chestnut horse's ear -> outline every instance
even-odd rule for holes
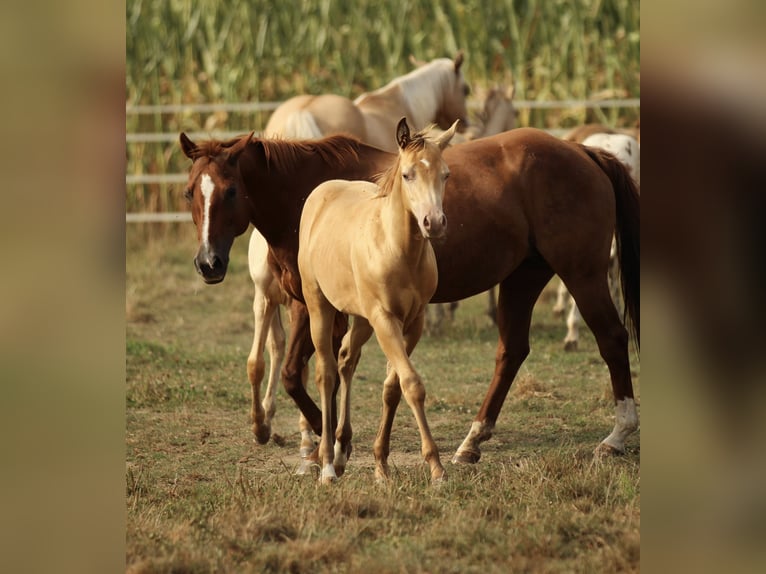
[[[402,117],[397,126],[396,135],[396,139],[397,143],[401,149],[405,149],[410,142],[411,141],[409,128],[407,124],[406,117]]]
[[[197,149],[197,147],[183,131],[180,135],[180,144],[182,148],[184,154],[190,159],[194,160],[194,154]]]
[[[247,136],[243,136],[227,150],[227,161],[232,162],[236,162],[239,156],[244,150],[253,138],[254,132],[250,132]]]
[[[455,73],[458,73],[462,64],[463,64],[464,58],[464,54],[462,50],[459,50],[454,60],[454,67]]]

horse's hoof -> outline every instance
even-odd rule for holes
[[[301,476],[310,474],[312,468],[317,464],[309,459],[303,458],[298,468],[296,469],[295,474]]]
[[[625,455],[624,450],[621,450],[611,445],[610,445],[603,442],[598,445],[594,451],[594,456],[597,458],[607,458],[611,457]]]
[[[456,452],[451,461],[454,464],[476,464],[479,460],[482,455],[478,452],[473,452],[465,450]]]
[[[578,348],[578,342],[576,341],[565,341],[564,344],[564,350],[567,351],[576,351]]]
[[[336,481],[338,478],[335,472],[333,465],[328,463],[323,469],[320,476],[320,482],[322,485],[331,484]]]
[[[254,437],[258,444],[264,445],[268,442],[271,436],[271,431],[269,426],[262,426],[259,428],[253,428]]]
[[[431,486],[438,486],[446,482],[447,478],[447,475],[444,469],[438,469],[432,472],[431,481]]]

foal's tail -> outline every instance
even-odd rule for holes
[[[580,146],[588,155],[605,173],[611,179],[616,201],[616,229],[615,233],[622,291],[625,304],[626,323],[631,331],[637,346],[640,350],[640,196],[638,188],[626,167],[611,153],[595,148]]]

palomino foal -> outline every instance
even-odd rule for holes
[[[390,366],[384,385],[382,418],[374,446],[377,479],[389,477],[388,459],[392,422],[402,393],[413,411],[420,431],[423,456],[430,466],[431,480],[440,480],[446,476],[424,412],[425,387],[409,358],[423,331],[426,307],[437,287],[437,266],[430,240],[445,237],[447,221],[442,208],[443,189],[450,171],[440,155],[455,133],[458,121],[434,142],[418,133],[412,138],[404,117],[397,126],[398,160],[381,178],[378,185],[363,181],[331,180],[320,185],[309,195],[301,216],[298,257],[303,293],[309,313],[311,337],[316,349],[316,378],[320,396],[322,416],[322,433],[319,450],[322,484],[334,481],[345,469],[347,447],[351,439],[350,412],[350,383],[359,359],[362,345],[375,333]],[[332,350],[332,333],[335,316],[339,311],[354,316],[350,330],[344,335],[337,361]],[[331,399],[336,373],[340,374],[341,401],[333,451],[331,420]]]

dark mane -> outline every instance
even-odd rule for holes
[[[399,168],[401,156],[401,151],[396,160],[390,168],[375,177],[374,182],[378,185],[379,189],[378,196],[387,196],[391,191],[395,181],[395,177]],[[425,146],[428,139],[426,135],[431,126],[413,135],[412,138],[403,151],[416,150],[422,150]]]
[[[350,136],[342,135],[334,135],[322,139],[314,140],[297,140],[293,141],[276,138],[266,139],[256,139],[263,147],[267,164],[272,165],[279,171],[288,171],[300,169],[302,161],[308,156],[318,154],[324,162],[333,167],[342,167],[348,162],[358,160],[360,141]]]
[[[252,143],[257,143],[261,145],[268,165],[272,165],[279,171],[287,171],[300,169],[302,161],[308,156],[318,154],[324,162],[333,167],[342,167],[348,162],[358,160],[360,141],[352,136],[344,135],[333,135],[322,139],[312,140],[289,140],[277,138],[253,138]],[[199,143],[193,153],[195,160],[201,157],[216,157],[224,152],[246,136],[242,136],[228,140],[213,140],[203,141]]]

